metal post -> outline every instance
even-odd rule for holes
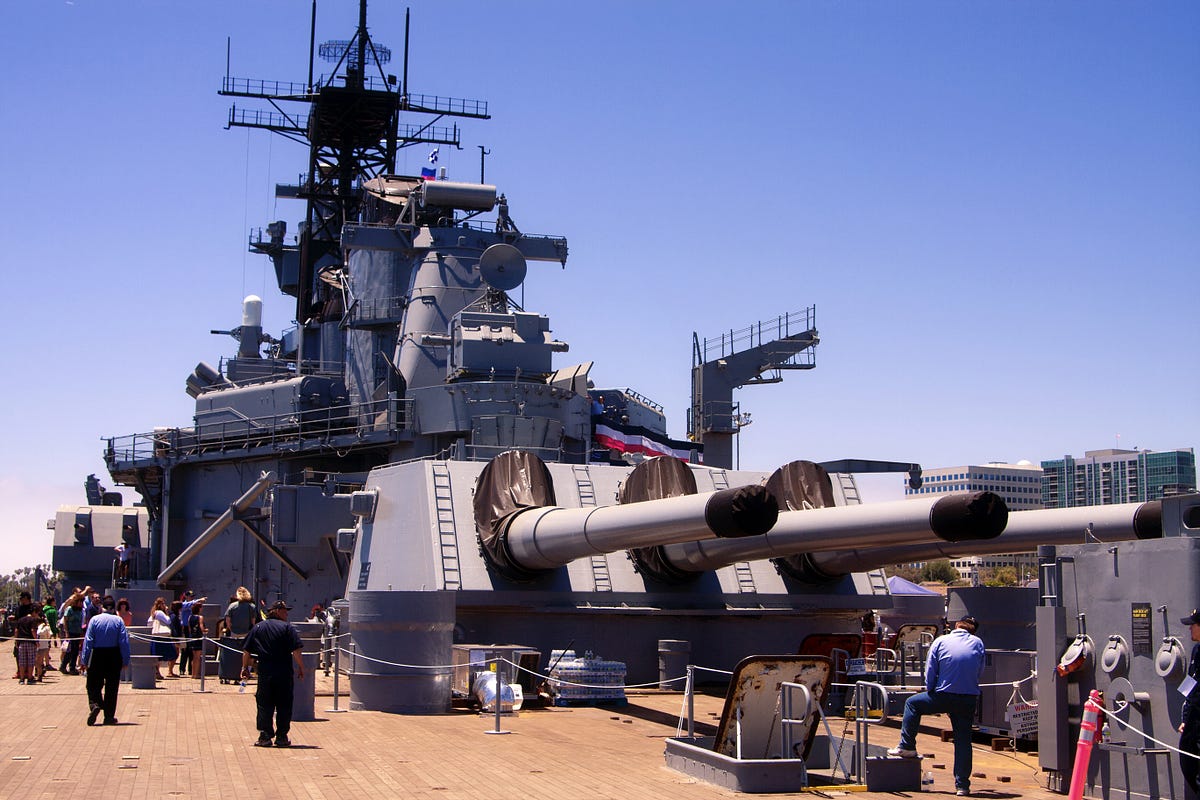
[[[207,638],[203,636],[200,640],[201,644],[201,649],[195,652],[199,655],[200,669],[200,688],[194,691],[194,693],[211,693],[211,690],[207,690],[205,687],[206,674],[205,669],[205,653],[204,644]],[[190,642],[185,642],[185,645],[190,645]],[[195,664],[193,663],[192,668],[195,669]]]
[[[495,664],[495,694],[494,698],[495,714],[495,726],[493,730],[485,731],[486,734],[507,734],[511,731],[501,730],[501,711],[502,699],[503,673],[502,669],[503,661],[498,660]]]
[[[340,647],[337,641],[337,637],[334,637],[333,658],[334,681],[333,690],[334,701],[332,709],[326,709],[327,712],[336,713],[343,713],[346,711],[339,708],[339,699]]]
[[[686,668],[686,690],[688,714],[688,736],[691,741],[695,741],[694,720],[694,665],[688,664]]]

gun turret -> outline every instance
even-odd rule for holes
[[[549,471],[538,456],[522,451],[507,451],[490,461],[478,478],[475,495],[476,524],[485,555],[492,566],[507,577],[525,581],[579,558],[633,548],[720,537],[759,536],[772,528],[779,514],[775,497],[763,486],[744,486],[709,493],[670,497],[650,502],[624,505],[565,508],[556,506]]]

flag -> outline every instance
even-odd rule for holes
[[[692,450],[702,454],[703,446],[697,443],[670,439],[665,434],[638,426],[625,425],[608,419],[602,421],[596,420],[593,424],[593,442],[604,450],[614,450],[621,453],[639,453],[648,457],[663,455],[670,456],[685,461],[689,461]]]
[[[438,162],[438,158],[440,147],[434,149],[430,152],[428,156],[428,160],[430,164],[435,164]]]
[[[436,180],[436,170],[432,168],[422,168],[420,176],[422,180],[432,181]]]

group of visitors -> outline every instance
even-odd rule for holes
[[[0,639],[13,638],[18,680],[23,684],[39,683],[47,670],[55,670],[49,655],[52,644],[61,644],[62,653],[57,670],[68,675],[85,674],[88,702],[87,725],[117,725],[116,706],[122,671],[131,665],[129,628],[135,620],[129,599],[100,594],[90,586],[76,589],[57,607],[53,595],[35,603],[29,592],[21,592],[17,606],[0,614]],[[256,602],[247,588],[238,587],[215,626],[217,636],[234,640],[241,653],[241,680],[257,675],[256,724],[259,734],[255,746],[289,747],[294,679],[305,677],[300,635],[287,618],[291,607],[281,600],[267,608],[263,601]],[[205,616],[208,599],[188,590],[169,605],[164,597],[156,597],[145,623],[150,627],[151,652],[167,665],[167,676],[156,670],[157,678],[199,674],[204,641],[210,631]],[[322,658],[327,675],[329,668],[328,648],[333,645],[338,619],[337,613],[317,604],[310,612],[308,621],[322,624]]]
[[[160,663],[165,662],[168,670],[166,678],[176,678],[186,675],[200,677],[204,640],[209,633],[204,614],[206,597],[196,598],[192,590],[183,592],[181,599],[173,601],[169,607],[164,597],[156,597],[146,622],[150,629],[152,654],[157,655]],[[156,669],[156,677],[162,679],[161,669]],[[178,662],[179,673],[175,671]]]

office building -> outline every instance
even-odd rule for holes
[[[905,484],[905,496],[914,496],[969,491],[990,491],[1002,496],[1010,511],[1042,508],[1042,469],[1025,459],[1015,464],[994,462],[983,465],[954,466],[923,470],[921,487],[915,490]],[[1013,567],[1019,580],[1025,580],[1036,575],[1036,555],[1028,553],[965,557],[950,561],[962,579],[977,579],[980,570],[1001,567]]]
[[[1068,456],[1055,460],[1043,461],[1042,502],[1045,508],[1060,508],[1140,502],[1197,490],[1195,456],[1192,448],[1164,451],[1110,449],[1087,451],[1082,458]]]

